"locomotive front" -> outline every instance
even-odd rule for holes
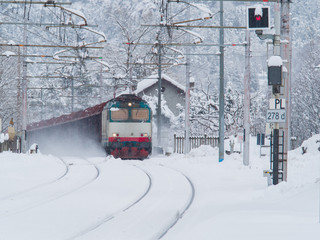
[[[124,159],[144,159],[148,157],[152,150],[152,113],[150,108],[146,102],[138,96],[130,94],[124,94],[112,100],[107,103],[104,111],[102,124],[104,144],[107,154]]]

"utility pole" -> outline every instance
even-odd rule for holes
[[[162,79],[162,70],[161,63],[162,65],[161,59],[162,61],[161,54],[162,48],[160,39],[158,39],[158,79],[158,96],[157,115],[157,138],[158,146],[161,147],[161,97]]]
[[[273,132],[273,157],[273,169],[273,183],[274,185],[278,184],[279,180],[279,173],[280,161],[284,161],[284,159],[279,159],[280,152],[281,150],[279,144],[280,144],[279,139],[280,138],[279,131],[280,133],[279,123],[275,123],[275,126]],[[275,25],[274,46],[273,55],[281,57],[280,44],[281,43],[280,36],[280,22],[281,18],[280,9],[280,3],[278,2],[276,3],[275,4]],[[281,92],[281,88],[276,90],[277,87],[273,86],[272,92],[275,99],[280,98]],[[284,150],[283,148],[282,151]]]
[[[161,148],[162,143],[161,138],[161,130],[162,126],[161,121],[161,108],[162,80],[162,55],[161,57],[163,45],[162,44],[162,33],[163,28],[161,24],[160,25],[160,29],[157,33],[157,41],[156,45],[158,48],[158,95],[157,114],[157,143],[159,148]],[[165,1],[161,1],[160,14],[160,22],[161,23],[163,22],[165,14],[167,9],[167,4],[169,4]]]
[[[74,112],[74,79],[75,78],[71,77],[71,112]]]
[[[185,144],[184,149],[185,151],[184,152],[185,154],[189,153],[190,149],[190,48],[188,47],[186,47],[186,80],[185,99],[185,139],[184,144]],[[190,6],[188,6],[186,19],[190,19]],[[187,34],[187,41],[189,44],[190,40],[190,34]]]
[[[222,162],[224,159],[224,28],[220,28],[220,38],[219,36],[220,42],[220,76],[219,95],[219,162]],[[223,15],[223,1],[221,1],[220,4],[220,26],[224,26]]]
[[[284,83],[285,87],[284,96],[285,94],[286,120],[284,130],[285,139],[284,140],[284,153],[286,154],[287,158],[283,163],[284,181],[287,181],[287,166],[288,157],[287,152],[291,149],[290,142],[290,133],[289,128],[290,130],[291,114],[291,98],[290,94],[291,90],[291,80],[292,58],[292,49],[290,31],[291,26],[290,21],[290,6],[291,0],[282,0],[281,7],[281,35],[283,40],[286,40],[287,44],[283,44],[281,50],[282,55],[285,60],[284,65],[287,71],[287,75],[285,76]]]
[[[27,149],[26,137],[27,123],[27,97],[27,63],[25,57],[22,58],[23,65],[22,84],[22,132],[21,149],[22,153],[26,153]],[[27,26],[25,23],[23,31],[23,39],[24,45],[28,44],[27,43]],[[23,46],[23,56],[27,55],[27,47]],[[24,23],[28,22],[27,21],[27,16],[24,16]]]
[[[21,60],[20,56],[21,54],[21,50],[19,46],[18,49],[18,58],[17,67],[18,73],[17,90],[17,113],[22,113],[22,108],[21,91],[21,79],[22,81],[21,74]],[[17,125],[17,130],[22,130],[22,118],[21,114],[18,114],[17,118],[17,122],[16,127]]]
[[[272,88],[272,99],[269,100],[275,103],[274,106],[269,106],[273,108],[273,109],[268,110],[267,122],[272,114],[272,112],[276,114],[273,122],[272,141],[271,154],[270,158],[272,171],[273,181],[274,186],[279,183],[279,180],[284,180],[285,171],[284,166],[287,160],[287,156],[286,149],[284,141],[285,134],[284,129],[285,121],[283,124],[283,120],[287,117],[280,112],[277,115],[277,111],[283,111],[282,101],[283,99],[286,86],[283,75],[284,70],[283,67],[283,62],[281,56],[281,40],[280,36],[281,32],[281,9],[280,0],[275,3],[275,33],[273,37],[273,56],[268,59],[268,81]],[[279,102],[280,104],[280,109],[278,110]],[[282,136],[279,134],[282,133]]]
[[[250,31],[246,29],[246,36],[245,57],[245,64],[244,85],[244,135],[244,143],[243,160],[243,164],[248,167],[249,163],[250,142]]]

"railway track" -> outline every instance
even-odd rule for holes
[[[81,162],[76,163],[67,159],[64,159],[69,169],[65,177],[61,179],[57,187],[58,193],[54,191],[48,190],[49,186],[29,192],[12,202],[8,201],[7,204],[0,205],[0,210],[3,206],[2,216],[0,216],[0,238],[5,235],[7,240],[20,239],[24,239],[27,235],[29,239],[65,239],[71,236],[78,236],[99,227],[110,217],[109,211],[116,215],[129,209],[147,195],[151,187],[151,179],[138,168],[124,164],[122,161],[93,161],[81,160]],[[70,187],[68,191],[62,191],[61,187],[65,187],[66,184]],[[43,192],[51,192],[50,196],[44,194],[39,190],[46,190]],[[123,180],[122,174],[126,175],[129,182]],[[20,231],[15,231],[9,226],[14,226]],[[26,196],[30,197],[29,201],[25,202]],[[79,173],[77,176],[72,173],[75,171]],[[40,193],[41,199],[35,198]],[[122,195],[127,197],[121,200]],[[134,184],[139,183],[139,188]],[[73,184],[77,181],[77,187]],[[43,226],[40,229],[35,226]]]
[[[138,167],[137,168],[144,173],[147,177],[149,182],[148,181],[148,186],[145,192],[143,193],[135,200],[127,206],[126,206],[119,210],[111,214],[109,214],[104,217],[99,221],[85,229],[81,231],[75,235],[71,237],[66,239],[67,240],[71,240],[76,239],[89,233],[100,227],[104,224],[105,224],[115,218],[120,214],[127,211],[128,210],[140,202],[149,192],[152,186],[152,181],[151,177],[147,172],[142,169]]]
[[[191,189],[191,194],[188,203],[185,207],[179,214],[175,220],[164,230],[158,238],[159,239],[163,238],[168,232],[171,229],[178,223],[179,219],[180,219],[184,216],[185,212],[189,209],[192,204],[194,200],[195,194],[195,189],[194,185],[189,177],[187,176],[182,172],[178,170],[174,169],[174,170],[178,172],[185,177],[189,184]],[[166,167],[167,166],[161,165],[162,167]]]
[[[16,196],[15,201],[1,201],[0,208],[0,235],[8,236],[7,240],[14,239],[20,239],[27,235],[33,239],[102,239],[162,239],[180,221],[191,206],[195,197],[195,189],[190,178],[180,171],[163,165],[137,161],[121,161],[112,159],[91,161],[84,159],[63,159],[65,166],[64,174],[58,177],[51,183]],[[13,231],[5,226],[17,226],[18,231]],[[45,230],[41,231],[33,227],[41,225]],[[26,222],[31,217],[32,221]]]
[[[108,239],[116,236],[116,239],[131,239],[140,238],[135,235],[140,232],[145,232],[145,239],[161,239],[175,226],[192,204],[195,196],[195,189],[191,180],[182,172],[162,165],[146,164],[136,162],[133,164],[129,164],[138,168],[145,173],[149,180],[149,186],[145,193],[136,201],[132,203],[127,207],[108,215],[103,219],[68,239],[99,239],[102,237]],[[161,209],[164,209],[164,206],[169,209],[164,217]],[[154,228],[148,233],[146,226]],[[164,220],[159,221],[160,218]],[[176,199],[182,197],[182,199]]]
[[[85,160],[87,166],[93,169],[92,173],[88,174],[86,179],[84,174],[80,176],[79,171],[75,171],[75,169],[78,165],[73,162],[69,160],[69,162],[64,159],[60,159],[66,167],[65,173],[51,181],[44,184],[39,185],[33,188],[18,193],[0,201],[1,202],[0,209],[0,219],[27,211],[32,210],[32,209],[51,202],[63,197],[76,191],[88,185],[94,181],[99,177],[100,173],[99,168],[95,165]],[[38,196],[37,200],[34,196]],[[73,181],[69,182],[71,178]],[[75,184],[73,183],[78,182]]]
[[[67,163],[61,158],[56,158],[59,159],[61,161],[65,168],[61,175],[58,176],[48,181],[31,187],[23,190],[22,191],[18,191],[16,192],[0,198],[0,202],[1,201],[14,198],[27,193],[46,186],[56,182],[63,178],[67,175],[69,171],[69,167]]]

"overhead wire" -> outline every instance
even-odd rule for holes
[[[59,45],[59,43],[55,42],[51,39],[50,38],[48,39],[38,33],[32,32],[31,30],[27,29],[26,28],[27,32],[28,32],[37,36],[46,41],[47,41],[56,45]],[[16,18],[12,16],[2,12],[1,14],[12,19],[19,21],[21,19],[17,18]],[[21,29],[23,29],[23,26],[20,26],[20,24],[16,24],[17,27]],[[55,35],[50,33],[51,32],[47,32],[54,36],[56,37]],[[35,28],[38,26],[32,26]],[[22,21],[21,24],[23,24]]]

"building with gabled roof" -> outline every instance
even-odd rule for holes
[[[169,109],[175,116],[179,115],[179,110],[177,107],[177,103],[184,107],[185,103],[185,87],[167,75],[162,73],[162,87],[161,92],[162,90],[162,95]],[[152,75],[140,81],[137,86],[136,90],[133,91],[137,96],[143,97],[143,95],[152,96],[158,96],[158,75]]]

